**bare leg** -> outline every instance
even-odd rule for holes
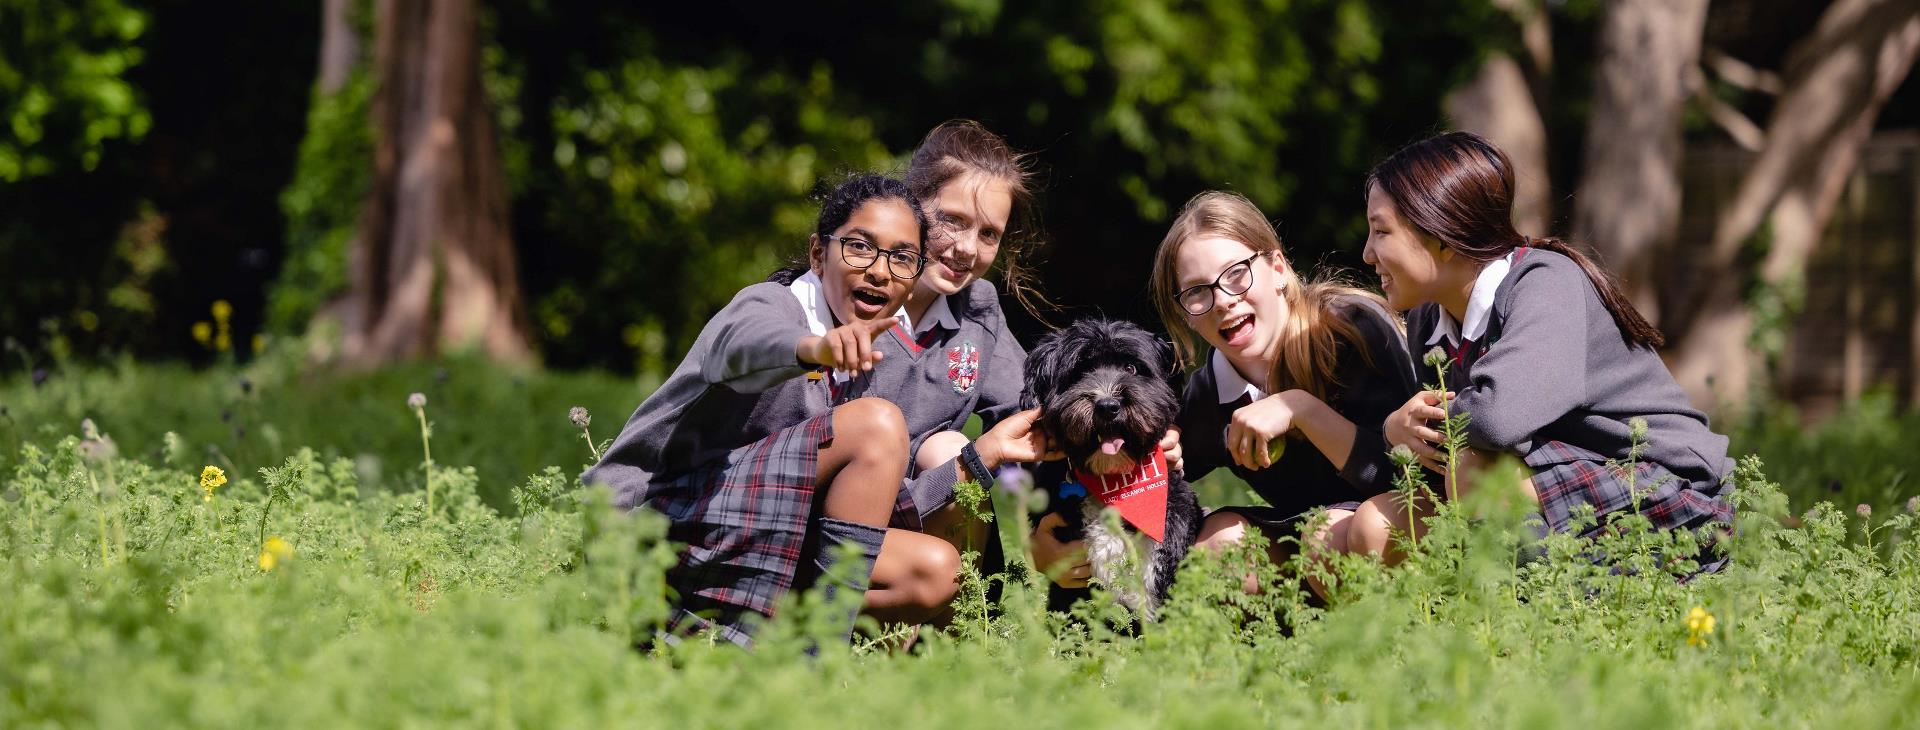
[[[907,530],[889,529],[873,572],[872,585],[865,595],[863,612],[887,623],[944,624],[951,615],[951,604],[959,589],[960,556],[950,544],[937,538]]]
[[[949,504],[936,510],[924,518],[924,528],[926,533],[946,541],[958,551],[982,550],[989,535],[989,525],[958,504]],[[943,431],[930,436],[923,442],[915,458],[917,468],[923,471],[941,467],[958,456],[961,450],[969,441],[965,436],[957,432]]]
[[[883,528],[888,523],[904,478],[909,440],[904,420],[896,406],[880,398],[861,398],[837,407],[833,413],[834,438],[818,453],[818,483],[825,492],[823,512],[826,517]]]
[[[1243,516],[1230,512],[1216,512],[1203,523],[1196,549],[1223,550],[1242,541],[1249,530],[1256,529]],[[1316,559],[1320,559],[1330,551],[1343,551],[1354,512],[1346,510],[1328,510],[1328,519],[1305,542]],[[1278,564],[1290,559],[1296,549],[1290,544],[1274,541],[1267,548],[1269,559]],[[1244,578],[1243,590],[1251,596],[1261,591],[1255,575],[1249,574]],[[1308,577],[1309,586],[1318,594],[1325,598],[1325,586],[1315,579]]]

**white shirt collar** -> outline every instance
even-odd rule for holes
[[[806,271],[789,285],[790,292],[800,304],[810,333],[816,336],[824,336],[832,327],[832,315],[824,293],[823,282],[814,271]],[[834,382],[843,383],[850,379],[850,374],[834,369],[832,375]],[[909,322],[903,307],[894,315],[904,325]],[[935,302],[933,306],[944,308],[944,298]]]
[[[902,320],[905,330],[916,338],[936,325],[951,331],[958,331],[959,324],[953,313],[948,301],[948,295],[941,294],[931,303],[921,321],[914,322],[904,305],[897,316]]]
[[[1454,346],[1459,346],[1463,330],[1466,339],[1478,341],[1485,333],[1499,285],[1510,270],[1517,249],[1502,258],[1488,263],[1477,276],[1467,303],[1463,326],[1442,308],[1438,308],[1438,320],[1435,330],[1425,343],[1430,346],[1446,342]]]
[[[1263,390],[1246,380],[1219,351],[1214,350],[1209,363],[1216,381],[1218,402],[1222,404],[1232,403],[1244,396],[1249,396],[1254,400],[1259,400],[1267,396]]]

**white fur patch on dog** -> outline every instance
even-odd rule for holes
[[[1114,512],[1096,499],[1087,499],[1082,503],[1085,544],[1094,579],[1111,592],[1122,605],[1138,614],[1145,622],[1155,621],[1158,603],[1153,599],[1157,579],[1155,563],[1150,557],[1156,543],[1145,535],[1122,528],[1118,533],[1109,528],[1108,512]]]

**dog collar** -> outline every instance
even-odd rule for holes
[[[1088,493],[1119,512],[1124,520],[1157,542],[1164,538],[1169,488],[1169,477],[1164,454],[1157,446],[1149,457],[1138,462],[1134,470],[1127,474],[1101,475],[1089,473],[1075,467],[1072,474],[1086,489]]]

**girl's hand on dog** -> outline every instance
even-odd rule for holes
[[[883,358],[883,354],[872,346],[873,339],[898,324],[898,320],[889,316],[877,319],[856,321],[830,330],[825,335],[804,337],[796,345],[796,354],[800,360],[846,372],[868,372]]]
[[[1088,585],[1091,575],[1091,568],[1083,539],[1063,543],[1054,537],[1054,529],[1066,526],[1064,518],[1059,513],[1047,513],[1038,523],[1031,535],[1030,544],[1033,563],[1057,585],[1063,588],[1083,588]]]
[[[1261,470],[1271,466],[1274,460],[1269,447],[1275,440],[1284,436],[1293,429],[1295,410],[1287,397],[1296,390],[1264,397],[1235,411],[1226,432],[1226,446],[1235,463],[1249,470]]]
[[[1174,471],[1183,471],[1183,463],[1181,443],[1181,429],[1176,425],[1169,428],[1158,445],[1164,456],[1168,469]]]
[[[1441,408],[1442,394],[1437,391],[1423,391],[1416,394],[1400,408],[1388,415],[1383,425],[1383,437],[1389,447],[1405,445],[1413,452],[1422,465],[1437,472],[1444,471],[1444,456],[1438,448],[1445,437],[1429,425],[1432,421],[1444,421],[1447,412]],[[1443,396],[1451,400],[1455,394],[1447,391]]]
[[[992,469],[1009,462],[1031,462],[1060,460],[1065,454],[1054,449],[1042,429],[1036,425],[1040,416],[1040,409],[1034,408],[1014,414],[1004,419],[976,439],[975,448],[985,466]]]

